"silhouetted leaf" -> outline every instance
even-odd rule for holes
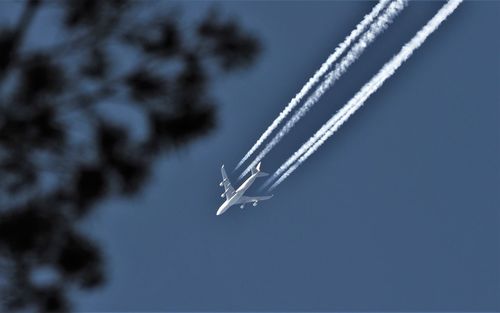
[[[111,165],[120,177],[121,179],[121,188],[122,192],[128,194],[136,192],[141,186],[148,175],[148,169],[147,165],[142,161],[134,160],[130,158],[124,158],[120,159],[116,159]]]
[[[64,2],[67,8],[66,10],[65,23],[66,26],[72,28],[79,26],[95,26],[104,19],[109,19],[110,15],[114,14],[122,8],[129,1],[125,0],[108,0],[104,1],[96,0],[68,0]]]
[[[99,0],[72,0],[68,2],[68,7],[66,19],[65,21],[67,26],[76,26],[80,24],[88,24],[95,23],[99,12]]]
[[[15,255],[24,255],[28,253],[34,254],[34,256],[38,256],[49,248],[54,230],[57,224],[60,220],[53,214],[41,209],[33,204],[29,204],[21,208],[0,214],[0,247]]]
[[[75,175],[75,191],[74,196],[80,213],[86,213],[88,209],[88,206],[93,204],[100,198],[105,195],[108,190],[108,184],[105,171],[99,166],[90,165],[86,166],[81,166]]]
[[[73,233],[66,234],[64,243],[57,261],[58,266],[64,275],[74,279],[77,279],[83,287],[93,287],[98,285],[103,282],[102,262],[102,258],[98,250],[92,242],[78,234]]]
[[[126,83],[130,90],[132,97],[137,101],[141,101],[157,97],[165,94],[167,86],[166,81],[162,77],[158,76],[147,70],[143,69],[132,72],[126,78]]]
[[[20,97],[29,103],[43,95],[48,94],[52,94],[60,92],[64,89],[65,78],[63,69],[51,59],[48,55],[42,54],[34,54],[26,59],[21,66],[21,78]]]
[[[32,128],[34,133],[36,133],[34,139],[40,147],[61,146],[65,139],[65,135],[61,125],[57,122],[56,122],[54,109],[48,106],[39,109],[36,114],[31,121],[29,127]]]
[[[177,145],[187,143],[192,139],[205,134],[212,129],[215,123],[215,111],[213,106],[205,106],[198,109],[181,112],[173,116],[152,115],[150,116],[153,133],[161,140],[167,140]]]
[[[95,266],[89,268],[85,273],[80,279],[79,283],[82,288],[86,289],[90,289],[95,288],[102,285],[105,281],[105,273],[100,264],[96,264]]]
[[[182,70],[178,75],[176,79],[177,86],[178,92],[188,93],[191,97],[197,95],[199,95],[203,92],[207,82],[207,75],[205,72],[205,70],[200,63],[196,55],[191,54],[187,54],[184,59],[184,66]]]
[[[26,265],[22,262],[18,262],[10,269],[12,270],[3,277],[3,278],[8,280],[10,284],[9,287],[1,290],[2,296],[0,299],[2,306],[12,311],[20,310],[26,307],[33,302],[29,288],[27,277],[26,273],[28,272]]]
[[[209,14],[199,26],[198,31],[199,36],[204,39],[212,56],[216,58],[221,66],[225,70],[230,70],[247,66],[254,61],[260,50],[260,46],[256,38],[249,34],[244,32],[234,21],[228,21],[224,22],[218,19],[215,14]]]
[[[105,78],[109,70],[110,65],[107,54],[105,52],[102,48],[92,48],[87,55],[84,63],[81,68],[81,72],[83,75],[93,79],[101,79]]]
[[[163,20],[166,18],[161,18],[162,20],[147,25],[138,29],[133,29],[126,34],[125,35],[125,41],[140,48],[144,52],[157,57],[170,57],[180,52],[182,48],[182,43],[178,28],[174,20]]]
[[[0,76],[4,72],[8,64],[10,63],[12,50],[14,46],[14,34],[12,30],[8,29],[1,29],[0,32]]]
[[[28,161],[25,155],[19,152],[12,152],[9,156],[5,157],[2,163],[0,163],[0,174],[4,179],[4,186],[11,194],[15,194],[22,191],[25,188],[31,188],[36,181],[37,177],[36,170],[32,163]]]
[[[148,166],[146,162],[130,154],[129,147],[125,144],[128,140],[128,136],[125,130],[119,126],[103,124],[99,128],[98,136],[99,150],[100,157],[109,169],[116,172],[116,173],[120,179],[120,185],[122,193],[132,193],[137,191],[147,176],[148,172]]]
[[[18,113],[23,111],[6,113],[5,117],[7,117],[2,125],[0,125],[0,143],[13,147],[23,145],[30,147],[49,148],[61,147],[65,139],[65,134],[59,122],[56,122],[54,109],[47,106],[40,106],[31,115]]]
[[[97,139],[98,149],[101,159],[106,161],[112,158],[116,157],[117,153],[120,153],[119,149],[123,147],[126,143],[128,139],[127,131],[122,127],[116,125],[110,124],[105,124],[105,122],[101,122],[97,130]]]
[[[67,301],[63,290],[59,287],[52,287],[41,289],[36,290],[35,293],[36,301],[38,302],[38,306],[41,313],[60,313],[69,312],[70,308],[69,304]]]

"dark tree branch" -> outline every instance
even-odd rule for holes
[[[6,61],[2,63],[2,68],[0,68],[0,85],[8,74],[9,69],[13,63],[15,63],[18,57],[18,53],[21,46],[26,33],[30,26],[37,10],[40,4],[40,0],[28,0],[25,5],[17,25],[14,31],[12,32],[10,40],[10,45],[9,50],[5,52],[7,57]]]
[[[61,312],[70,310],[68,290],[96,288],[105,281],[104,262],[98,246],[77,231],[79,222],[96,208],[96,204],[111,195],[130,196],[137,194],[145,184],[157,158],[172,150],[181,148],[212,131],[216,125],[216,103],[211,99],[210,88],[217,76],[251,65],[258,53],[259,42],[233,21],[225,21],[211,14],[191,27],[180,26],[180,20],[169,15],[141,15],[134,11],[138,3],[125,0],[62,0],[48,3],[62,8],[62,20],[55,19],[54,23],[65,28],[65,36],[55,46],[37,49],[22,49],[26,35],[30,29],[40,1],[28,0],[15,26],[0,30],[0,193],[6,201],[0,201],[0,263],[13,265],[5,269],[8,282],[0,292],[0,299],[7,299],[4,312],[33,307],[40,312]],[[142,139],[130,135],[137,127],[130,121],[113,121],[114,115],[123,117],[121,109],[131,109],[144,121],[147,132]],[[57,279],[41,287],[31,280],[30,273],[43,265],[56,271]],[[124,56],[126,50],[127,62],[125,69],[119,62]],[[52,177],[52,185],[46,186],[47,175]]]

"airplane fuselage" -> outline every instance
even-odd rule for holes
[[[251,175],[235,192],[235,193],[232,197],[228,199],[221,205],[217,211],[216,215],[220,215],[222,214],[233,205],[238,204],[238,202],[242,196],[243,196],[246,191],[253,183],[258,176],[258,173]]]

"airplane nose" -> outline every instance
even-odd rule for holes
[[[217,211],[216,215],[218,216],[222,214],[228,209],[229,205],[229,204],[227,201],[221,205]]]
[[[223,206],[222,204],[221,207],[217,210],[216,215],[217,216],[221,215],[223,212],[224,214],[225,208],[224,204]]]

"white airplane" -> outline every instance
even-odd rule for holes
[[[260,171],[260,163],[255,167],[251,169],[251,175],[239,188],[235,190],[232,186],[229,180],[223,164],[221,170],[223,181],[219,184],[221,187],[224,186],[224,191],[221,195],[222,198],[226,197],[226,201],[220,206],[216,214],[217,215],[221,215],[226,211],[232,206],[237,204],[241,204],[240,206],[243,210],[245,203],[253,203],[253,206],[256,206],[259,201],[267,200],[273,196],[256,196],[258,197],[243,196],[246,191],[253,183],[257,177],[261,177],[269,175],[269,174]]]

